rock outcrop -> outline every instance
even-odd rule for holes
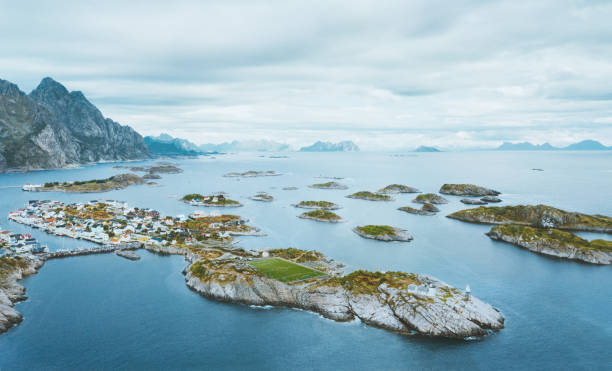
[[[601,215],[590,215],[574,212],[570,212],[544,205],[519,205],[517,206],[487,207],[482,206],[477,208],[462,210],[448,215],[449,218],[455,219],[467,222],[485,224],[507,224],[526,225],[538,228],[553,228],[565,230],[607,233],[612,233],[612,218]]]
[[[402,207],[398,208],[398,210],[403,211],[409,213],[420,215],[433,215],[440,211],[439,210],[439,209],[432,204],[428,203],[426,203],[420,208],[422,209],[418,209],[407,206]]]
[[[18,302],[26,299],[25,292],[25,288],[16,282],[26,276],[36,273],[37,269],[43,264],[43,261],[33,258],[14,258],[4,257],[0,259],[0,334],[23,321],[23,316],[13,308],[14,304]]]
[[[355,143],[351,141],[342,141],[337,143],[317,141],[314,144],[300,148],[299,151],[304,152],[354,152],[359,151],[359,147]]]
[[[366,200],[371,201],[393,201],[394,199],[388,195],[384,194],[375,193],[367,191],[360,191],[347,196],[346,195],[347,198],[358,199]]]
[[[287,283],[267,277],[259,272],[248,263],[252,256],[236,255],[227,252],[214,258],[189,257],[193,264],[184,272],[187,286],[205,297],[227,302],[261,306],[266,305],[283,306],[312,311],[335,321],[349,321],[359,318],[363,323],[407,335],[414,334],[462,339],[473,336],[482,336],[504,327],[504,318],[498,310],[480,300],[429,276],[396,272],[377,272],[357,271],[343,277],[332,266],[332,262],[319,255],[313,260],[302,261],[298,258],[292,260],[328,272],[327,277]]]
[[[37,88],[28,95],[19,90],[16,85],[4,80],[0,80],[0,171],[60,168],[101,161],[118,161],[150,158],[151,154],[140,135],[128,126],[123,126],[107,118],[78,91],[69,92],[65,87],[48,77],[43,79]]]
[[[417,189],[413,187],[408,186],[399,184],[391,184],[379,190],[378,193],[383,194],[389,194],[410,193],[419,193],[421,192]]]
[[[323,189],[344,190],[348,189],[348,187],[347,186],[334,181],[330,181],[330,182],[323,183],[313,184],[309,186],[310,188]]]
[[[404,242],[410,242],[413,238],[406,230],[394,227],[383,225],[367,225],[365,226],[359,226],[352,229],[354,233],[364,238],[372,239],[380,241],[389,242],[395,241]]]
[[[439,195],[431,193],[425,193],[427,194],[422,194],[417,196],[416,198],[412,200],[412,202],[416,203],[427,204],[425,203],[434,204],[444,204],[449,203],[447,199]]]
[[[560,258],[580,261],[593,264],[612,264],[612,241],[600,240],[589,241],[579,237],[570,232],[553,229],[543,229],[520,225],[499,225],[492,228],[487,234],[491,239],[506,242],[529,250],[537,253]]]
[[[445,184],[440,188],[439,193],[444,194],[460,196],[474,196],[478,197],[487,196],[496,196],[502,193],[497,191],[483,187],[471,184]]]

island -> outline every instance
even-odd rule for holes
[[[43,229],[48,232],[104,242],[102,235],[111,236],[114,230],[120,233],[122,238],[154,253],[183,255],[188,263],[184,273],[187,286],[204,297],[235,304],[284,306],[316,312],[327,318],[337,321],[349,321],[357,319],[366,324],[406,335],[422,335],[462,339],[488,335],[504,328],[504,318],[499,310],[471,295],[430,276],[403,272],[373,272],[358,270],[345,275],[341,270],[342,265],[317,252],[292,248],[264,251],[246,250],[233,244],[229,232],[252,228],[245,225],[240,217],[227,215],[186,218],[162,216],[156,210],[133,208],[124,203],[114,201],[82,203],[66,205],[56,201],[31,201],[27,207],[9,214],[10,220]],[[10,262],[8,268],[0,267],[0,277],[9,277],[8,286],[25,275],[34,273],[47,258],[90,253],[113,253],[122,245],[114,241],[95,250],[90,249],[17,257],[24,261]],[[23,295],[24,289],[7,289],[4,283],[0,288],[0,311],[9,327],[17,320],[10,305],[6,305],[10,298]]]
[[[421,192],[417,189],[409,186],[398,184],[391,184],[379,190],[377,193],[384,194],[389,194],[410,193],[419,193]]]
[[[146,172],[150,174],[176,174],[184,172],[179,168],[172,163],[168,162],[158,162],[150,166],[131,166],[121,165],[113,166],[113,168],[122,169],[127,169],[134,172]]]
[[[441,152],[438,148],[431,146],[420,146],[414,150],[416,151],[414,152],[435,152],[433,153]]]
[[[398,208],[398,210],[403,211],[409,213],[420,215],[433,215],[440,211],[437,207],[430,203],[424,203],[421,208],[422,209],[418,209],[407,206],[402,207]]]
[[[347,186],[334,181],[330,181],[325,183],[313,184],[309,186],[310,188],[321,189],[328,189],[341,190],[345,190],[349,188]]]
[[[306,219],[310,219],[322,222],[331,222],[333,223],[342,221],[342,218],[334,212],[326,210],[313,210],[311,211],[305,212],[300,215],[299,214],[299,218]]]
[[[234,172],[228,173],[222,176],[227,177],[238,177],[247,178],[256,177],[275,176],[279,176],[283,174],[271,170],[265,171],[260,171],[250,170],[245,172],[240,173],[236,172]]]
[[[297,204],[292,205],[298,208],[310,209],[329,210],[336,210],[341,208],[340,206],[332,202],[326,201],[302,201]]]
[[[197,193],[189,194],[182,197],[181,200],[182,201],[189,204],[194,206],[213,207],[239,207],[244,206],[237,201],[226,198],[223,194],[205,196]]]
[[[436,204],[444,204],[449,203],[447,199],[439,195],[431,193],[425,193],[427,194],[422,194],[417,196],[416,198],[412,200],[412,202],[416,203],[427,204],[425,203]]]
[[[138,185],[147,183],[146,179],[137,175],[128,173],[116,175],[105,179],[100,179],[83,181],[61,182],[48,182],[41,185],[25,185],[21,188],[25,191],[36,192],[41,192],[60,191],[72,193],[87,193],[106,192],[126,188],[131,185]]]
[[[508,224],[525,225],[537,228],[554,228],[563,230],[593,232],[605,233],[612,234],[612,218],[601,215],[591,215],[574,212],[570,212],[544,205],[519,205],[517,206],[481,206],[477,208],[462,210],[448,215],[449,218],[455,219],[467,222],[483,224]]]
[[[252,199],[250,200],[265,202],[271,202],[274,200],[273,196],[270,195],[264,192],[260,192],[255,195],[248,198]]]
[[[380,194],[367,191],[360,191],[347,196],[346,195],[347,198],[360,199],[371,201],[393,201],[393,198],[389,196],[384,194]]]
[[[529,250],[537,253],[558,258],[568,259],[593,264],[607,265],[612,264],[612,241],[598,239],[591,241],[586,240],[570,232],[551,228],[536,228],[524,225],[498,225],[493,227],[487,234],[491,239],[506,242]]]
[[[460,200],[463,204],[472,205],[486,205],[487,203],[488,202],[481,200],[483,199],[473,199],[465,198]]]
[[[478,197],[487,196],[497,196],[501,194],[500,192],[490,189],[472,184],[445,184],[440,188],[439,193],[443,194],[461,196],[474,196]]]
[[[495,196],[484,196],[486,197],[482,197],[480,200],[487,203],[499,203],[503,201],[499,198]]]
[[[282,190],[290,191],[297,190],[300,188],[293,186],[286,186],[288,187],[283,187]]]
[[[389,242],[394,241],[407,242],[412,240],[413,238],[406,230],[386,225],[367,225],[363,226],[358,226],[353,228],[353,232],[364,238],[373,239],[381,241]]]

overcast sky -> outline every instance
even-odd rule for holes
[[[353,140],[363,148],[413,148],[419,145],[435,145],[446,149],[497,146],[503,141],[549,142],[560,146],[590,137],[612,146],[612,2],[591,1],[364,1],[232,1],[204,2],[52,1],[0,0],[0,78],[14,82],[29,93],[44,76],[51,76],[71,90],[80,90],[109,118],[130,125],[145,136],[164,132],[200,143],[231,140],[270,139],[297,145],[319,140]]]

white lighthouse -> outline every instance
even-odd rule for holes
[[[471,289],[469,284],[467,284],[465,291],[465,295],[466,301],[470,299],[471,293]]]

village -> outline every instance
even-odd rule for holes
[[[8,220],[43,230],[50,234],[88,241],[98,244],[112,246],[136,244],[155,247],[170,246],[178,248],[190,246],[206,240],[229,243],[234,235],[256,235],[259,230],[246,224],[246,220],[236,215],[221,215],[217,210],[209,213],[198,210],[189,215],[161,216],[157,210],[131,207],[125,202],[112,200],[95,200],[85,203],[64,204],[58,201],[42,200],[30,200],[25,207],[9,213]],[[6,242],[5,255],[48,253],[48,248],[39,244],[28,235],[22,235],[0,232],[1,239]]]

